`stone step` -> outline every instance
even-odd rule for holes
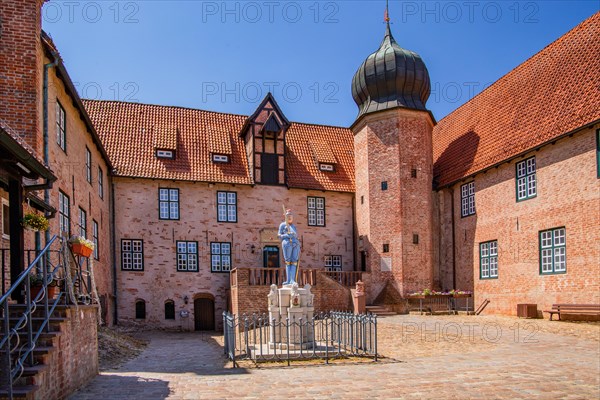
[[[393,311],[388,309],[386,306],[378,305],[372,305],[370,306],[366,306],[366,310],[367,312],[378,316],[379,317],[393,316],[397,315],[397,313]]]
[[[27,385],[25,386],[17,386],[13,387],[13,398],[26,399],[33,399],[35,393],[40,387],[36,385]],[[0,400],[8,400],[9,392],[4,388],[0,388]]]

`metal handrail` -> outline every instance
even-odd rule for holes
[[[24,281],[25,277],[28,277],[31,271],[40,260],[46,253],[54,242],[59,237],[55,235],[51,239],[48,243],[40,253],[28,267],[13,284],[11,281],[11,287],[0,299],[0,307],[4,303],[23,281]]]
[[[5,349],[2,353],[4,358],[0,363],[5,374],[4,378],[8,391],[8,398],[13,399],[13,384],[21,375],[24,370],[24,364],[34,365],[34,352],[39,337],[44,330],[49,331],[49,320],[62,296],[61,292],[51,305],[49,301],[48,294],[48,286],[53,280],[61,266],[60,258],[56,266],[50,272],[49,268],[50,262],[48,257],[42,262],[43,290],[39,292],[35,298],[31,298],[31,283],[28,276],[36,266],[48,254],[53,243],[57,240],[58,236],[54,236],[30,264],[11,285],[10,289],[0,298],[0,308],[3,312],[3,336],[0,342],[0,350]],[[23,283],[26,287],[25,308],[21,316],[11,329],[10,322],[11,316],[9,298]],[[44,319],[38,328],[34,333],[32,321],[33,314],[42,300]],[[26,328],[27,340],[23,345],[19,346],[20,340],[18,332]],[[14,335],[17,339],[17,344],[13,347],[11,341]],[[13,362],[12,353],[18,350],[18,354]]]

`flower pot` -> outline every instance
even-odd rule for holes
[[[78,243],[72,243],[71,246],[73,253],[84,257],[90,257],[93,251],[92,249],[82,244]]]
[[[44,287],[40,286],[31,286],[31,300],[34,300],[38,295],[42,289]],[[49,286],[47,287],[48,293],[48,297],[49,299],[53,299],[56,295],[58,291],[58,287],[56,286]]]

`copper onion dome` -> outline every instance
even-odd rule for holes
[[[426,110],[426,103],[430,93],[430,78],[424,62],[417,53],[404,49],[398,45],[392,35],[386,10],[386,34],[378,50],[369,56],[360,67],[353,78],[352,87],[352,95],[359,108],[358,117],[373,112],[399,107],[420,110]]]

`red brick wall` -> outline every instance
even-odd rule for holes
[[[47,355],[47,368],[33,378],[33,384],[38,385],[39,389],[35,393],[34,398],[41,400],[66,398],[75,391],[85,385],[98,374],[97,310],[96,306],[79,306],[79,310],[72,306],[66,310],[67,321],[60,323],[61,335],[55,339],[55,350]]]
[[[550,308],[553,303],[600,303],[600,204],[600,182],[596,173],[595,134],[596,126],[559,141],[486,173],[475,176],[477,215],[460,218],[460,184],[454,185],[455,238],[457,289],[474,289],[476,306],[486,299],[492,300],[485,312],[490,313],[515,314],[517,303],[537,303],[538,310]],[[553,275],[540,275],[539,231],[558,227],[566,227],[567,273]],[[537,166],[537,197],[517,203],[515,192],[515,162],[535,155]],[[444,255],[441,269],[447,280],[451,274],[451,239],[449,198],[451,191],[445,190],[437,195],[444,203],[440,208],[443,237],[440,252]],[[499,253],[499,279],[479,279],[479,243],[498,239]],[[444,288],[451,289],[451,283],[445,282]]]
[[[0,75],[0,118],[4,120],[16,131],[40,154],[42,145],[41,134],[41,121],[38,117],[41,110],[42,65],[40,36],[41,32],[41,8],[42,0],[15,0],[0,2],[0,64],[2,68]]]
[[[432,122],[428,113],[401,109],[397,109],[366,116],[354,127],[355,137],[357,234],[363,237],[364,248],[368,252],[367,263],[372,276],[371,287],[367,289],[367,302],[373,301],[387,280],[392,280],[400,293],[404,294],[433,286],[432,214],[433,210],[432,175],[432,147],[431,142]],[[381,271],[381,257],[390,257],[392,261],[392,272]],[[383,253],[383,243],[389,243],[389,253]],[[387,181],[388,189],[384,192],[381,187],[382,181]],[[417,178],[411,178],[412,169],[417,169]],[[418,235],[418,244],[413,244],[413,234]]]
[[[97,221],[99,230],[99,259],[94,261],[95,279],[99,294],[107,299],[106,306],[103,313],[106,324],[112,324],[113,320],[114,300],[112,284],[113,279],[112,260],[111,223],[111,182],[108,175],[109,168],[80,115],[79,111],[66,91],[63,82],[57,77],[55,69],[50,69],[49,74],[48,103],[49,149],[50,167],[58,178],[50,192],[50,204],[58,210],[59,206],[59,190],[64,192],[70,199],[71,213],[71,235],[79,235],[79,207],[87,213],[87,239],[92,239],[92,221]],[[57,131],[55,107],[57,100],[64,107],[66,122],[66,153],[57,143]],[[86,180],[86,148],[91,151],[92,178],[91,183]],[[57,211],[56,217],[51,220],[50,231],[52,235],[59,233],[59,220]],[[103,197],[101,198],[98,191],[98,167],[102,168],[103,180]],[[34,234],[26,234],[32,238]]]

